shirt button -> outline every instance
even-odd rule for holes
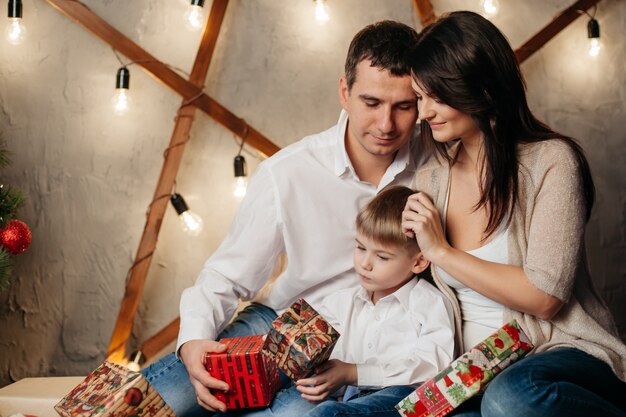
[[[375,318],[376,321],[379,321],[381,319],[380,315],[376,315]]]
[[[367,345],[369,349],[372,349],[373,345],[371,342],[369,343],[367,344],[369,345]]]

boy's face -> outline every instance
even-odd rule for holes
[[[354,265],[362,287],[372,293],[372,301],[375,303],[380,299],[394,292],[405,284],[416,274],[422,271],[428,266],[428,262],[423,257],[420,251],[413,253],[401,245],[384,245],[368,237],[357,231],[355,242],[354,259]]]

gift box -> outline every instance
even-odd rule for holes
[[[267,337],[263,353],[275,361],[280,369],[288,376],[293,379],[300,379],[309,375],[315,367],[328,359],[339,337],[339,333],[303,299],[300,299],[273,322]]]
[[[230,388],[228,392],[213,390],[212,394],[219,400],[226,404],[227,409],[231,409],[266,406],[270,403],[280,386],[280,379],[278,369],[275,363],[262,354],[265,339],[264,335],[221,339],[220,343],[228,345],[227,351],[222,353],[205,353],[204,363],[207,370],[212,376],[227,383]]]
[[[176,417],[172,410],[168,407],[156,391],[141,374],[110,362],[105,361],[59,402],[53,407],[63,417],[85,417],[89,416],[108,417]]]
[[[454,361],[445,369],[433,378],[426,382],[395,406],[400,415],[407,417],[440,417],[444,416],[481,390],[500,372],[509,365],[524,356],[534,347],[515,320],[504,326]]]

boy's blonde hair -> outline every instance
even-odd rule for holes
[[[408,187],[400,186],[391,186],[384,189],[369,202],[366,206],[362,208],[357,216],[356,223],[357,231],[374,240],[385,245],[397,245],[406,247],[409,250],[419,251],[419,247],[416,240],[407,236],[402,230],[401,224],[402,218],[402,214],[409,196],[416,192]]]

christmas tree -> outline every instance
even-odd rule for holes
[[[23,202],[23,196],[19,191],[11,187],[0,184],[0,292],[8,288],[10,281],[10,276],[13,265],[13,256],[25,251],[31,241],[31,233],[27,225],[23,222],[15,218],[17,213]],[[0,141],[0,170],[10,164],[10,160],[8,151],[4,142]]]

